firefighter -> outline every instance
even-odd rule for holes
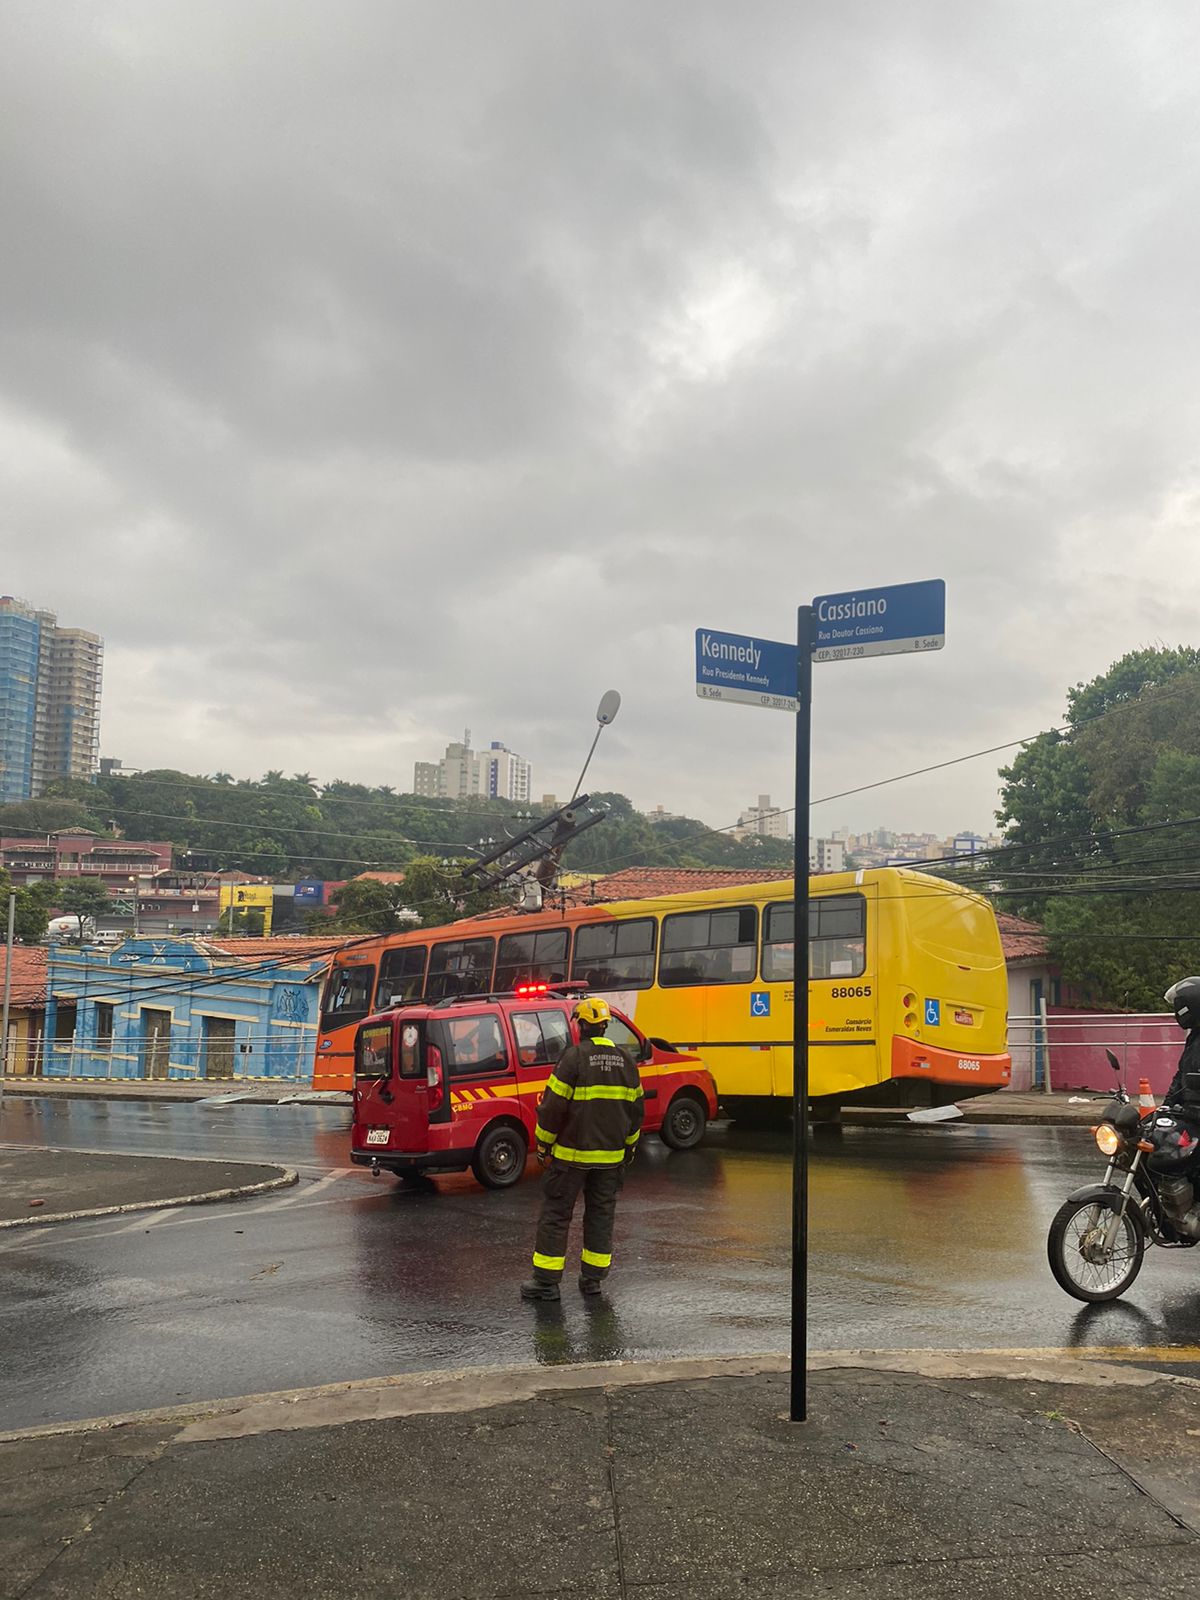
[[[586,1295],[597,1295],[611,1263],[616,1202],[625,1167],[634,1158],[644,1113],[644,1097],[637,1066],[628,1054],[604,1035],[612,1015],[605,1001],[589,997],[577,1003],[573,1014],[579,1025],[580,1044],[569,1046],[559,1059],[540,1102],[535,1136],[538,1159],[545,1167],[543,1203],[536,1234],[532,1279],[521,1285],[521,1296],[528,1300],[559,1300],[571,1217],[581,1191],[584,1196],[583,1242],[579,1288]]]

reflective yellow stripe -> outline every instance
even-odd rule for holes
[[[563,1271],[565,1267],[565,1256],[559,1257],[553,1257],[541,1254],[535,1251],[532,1257],[532,1263],[534,1268],[546,1271]]]
[[[581,1252],[581,1260],[582,1264],[598,1267],[606,1268],[611,1266],[612,1256],[611,1252],[607,1253],[594,1252],[584,1248]]]
[[[594,1044],[610,1048],[617,1048],[613,1041],[603,1036],[594,1036],[590,1042]]]
[[[624,1149],[612,1150],[578,1150],[556,1144],[553,1152],[556,1159],[579,1164],[617,1164],[624,1160]]]
[[[536,1124],[534,1131],[535,1142],[544,1145],[553,1145],[557,1137],[543,1128],[540,1124]]]
[[[566,1083],[553,1074],[547,1081],[546,1088],[563,1098],[569,1100],[573,1098],[575,1091],[572,1085]]]
[[[627,1146],[634,1146],[638,1143],[640,1136],[640,1129],[627,1136],[626,1143]]]
[[[640,1086],[633,1088],[621,1085],[595,1085],[577,1087],[573,1093],[576,1101],[593,1100],[611,1100],[633,1102],[642,1097],[644,1092]]]

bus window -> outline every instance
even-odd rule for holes
[[[383,950],[380,963],[380,973],[375,996],[375,1008],[381,1010],[397,1004],[420,999],[423,991],[426,947],[421,945],[396,947]]]
[[[519,1066],[554,1065],[571,1041],[568,1023],[564,1012],[557,1010],[513,1014],[511,1018],[517,1045],[518,1062]]]
[[[656,921],[652,918],[624,921],[611,921],[577,927],[572,965],[572,981],[582,981],[599,990],[647,988],[653,985]]]
[[[507,1070],[509,1064],[507,1050],[498,1017],[494,1013],[474,1016],[440,1019],[431,1025],[431,1030],[437,1037],[451,1077],[465,1077]]]
[[[659,964],[659,984],[664,987],[697,984],[746,983],[754,980],[757,962],[757,917],[754,907],[737,907],[664,916]]]
[[[569,934],[566,928],[505,935],[499,940],[495,981],[497,992],[508,992],[523,982],[560,982],[566,979]]]
[[[432,949],[425,998],[431,1000],[458,994],[480,994],[490,992],[492,985],[492,966],[495,944],[494,939],[482,939],[453,941],[434,945]]]
[[[324,996],[321,1024],[322,1030],[331,1030],[360,1020],[370,1012],[376,970],[372,964],[342,967],[335,966],[330,973]]]
[[[820,897],[809,902],[809,977],[816,979],[860,976],[865,970],[865,940],[866,902],[862,895]],[[792,902],[781,902],[768,906],[764,922],[762,976],[765,981],[792,981],[794,977],[794,910]]]

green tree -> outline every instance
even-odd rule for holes
[[[1194,938],[1194,864],[1200,850],[1200,769],[1200,651],[1181,647],[1132,652],[1089,684],[1076,686],[1068,693],[1069,727],[1032,741],[1000,775],[1004,783],[999,819],[1008,825],[1006,848],[987,865],[1008,906],[1044,920],[1063,976],[1092,1003],[1146,1010],[1161,1010],[1161,995],[1174,976],[1200,969],[1200,929]]]
[[[24,944],[37,944],[46,937],[50,910],[54,903],[55,885],[49,881],[38,882],[14,890],[9,873],[0,867],[0,940],[6,935],[9,897],[15,893],[14,940]]]
[[[97,879],[56,880],[54,884],[54,902],[62,914],[77,917],[79,941],[83,939],[85,922],[107,911],[111,904],[111,898],[105,885]]]
[[[512,904],[512,892],[501,888],[479,889],[464,874],[470,858],[461,858],[444,864],[440,858],[425,856],[413,858],[406,869],[403,891],[405,902],[418,916],[422,927],[439,926],[457,918],[478,915],[486,911]]]
[[[322,926],[336,932],[371,933],[386,933],[399,931],[414,925],[414,919],[405,909],[405,884],[386,883],[375,879],[353,879],[344,884],[334,895],[335,914],[330,918],[324,918]]]

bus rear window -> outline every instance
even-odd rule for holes
[[[425,967],[426,945],[396,947],[385,950],[381,956],[379,981],[376,988],[375,1005],[377,1009],[385,1009],[391,1006],[420,999],[423,992]]]
[[[443,998],[449,995],[488,993],[492,986],[492,967],[495,945],[494,939],[482,939],[453,941],[434,945],[432,949],[425,998],[431,1000]]]
[[[823,896],[809,902],[809,976],[814,979],[859,977],[865,970],[866,901],[862,895]],[[764,922],[762,976],[765,981],[792,981],[794,977],[794,907],[790,901],[768,906]]]
[[[657,925],[653,918],[625,921],[612,921],[582,926],[577,929],[571,975],[573,981],[583,981],[598,990],[649,988],[654,980],[654,960]]]
[[[507,992],[524,982],[561,982],[566,979],[569,935],[566,927],[532,932],[504,935],[499,942],[495,980],[496,991]]]
[[[371,999],[375,976],[375,968],[369,964],[343,967],[334,967],[327,982],[322,1013],[322,1028],[326,1030],[336,1028],[363,1019],[371,1009]]]
[[[754,907],[723,908],[667,916],[663,919],[658,981],[662,987],[750,982],[754,980],[757,964],[757,917]]]

